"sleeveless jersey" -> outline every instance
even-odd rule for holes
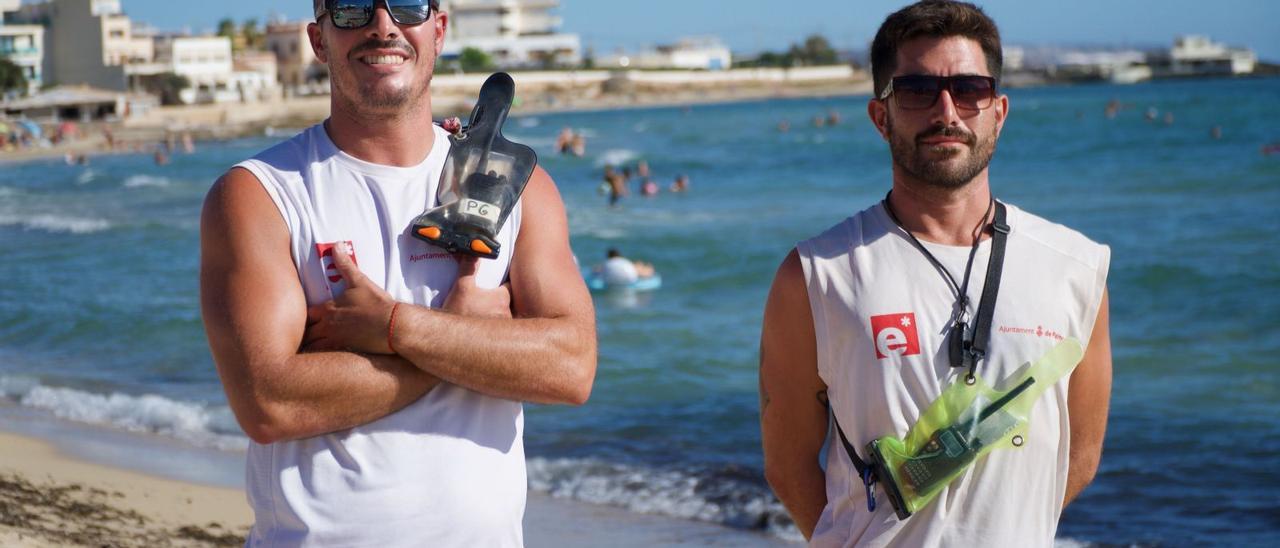
[[[250,546],[521,546],[526,489],[522,405],[518,402],[493,398],[444,382],[404,409],[371,423],[322,436],[265,445],[250,442],[247,459],[247,494],[257,520],[247,541]],[[398,301],[433,307],[441,306],[457,276],[457,264],[450,254],[409,235],[409,225],[424,209],[436,205],[437,184],[450,147],[446,132],[434,125],[435,145],[419,166],[401,168],[366,163],[337,149],[321,123],[237,166],[254,174],[276,204],[289,230],[293,257],[309,307],[330,300],[346,287],[331,263],[332,244],[351,241],[360,270]],[[498,287],[506,277],[521,222],[521,207],[515,207],[497,238],[503,250],[500,259],[480,261],[477,283],[483,287]]]
[[[967,369],[950,367],[946,342],[955,296],[943,277],[878,204],[797,245],[804,272],[816,336],[818,373],[827,386],[832,410],[863,462],[870,462],[864,445],[884,435],[902,437],[949,383],[962,382]],[[876,511],[868,512],[864,486],[841,442],[829,443],[826,458],[827,503],[812,537],[812,546],[1052,546],[1066,486],[1069,453],[1068,376],[1046,391],[1033,407],[1028,434],[1022,447],[994,450],[951,483],[931,503],[903,522],[897,519],[882,485],[876,484]],[[987,358],[978,363],[977,374],[987,383],[1006,390],[1000,383],[1066,337],[1074,337],[1087,346],[1099,310],[1109,264],[1109,249],[1065,228],[1008,205],[1009,234],[1002,278],[991,327]],[[969,337],[984,284],[991,240],[980,243],[967,290]],[[960,284],[971,248],[922,242]]]

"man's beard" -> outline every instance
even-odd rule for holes
[[[391,89],[381,89],[378,85],[367,86],[365,82],[357,81],[348,70],[345,75],[346,80],[335,80],[335,90],[349,106],[352,111],[366,118],[374,119],[398,117],[406,107],[412,105],[426,94],[431,78],[430,74],[420,82],[416,80],[408,86]],[[353,49],[346,60],[350,64],[359,63],[359,54],[366,50],[381,49],[399,49],[408,56],[408,62],[418,58],[413,47],[403,40],[382,41],[371,39]]]
[[[924,183],[944,189],[957,189],[966,185],[987,168],[994,153],[996,139],[995,132],[983,138],[960,128],[941,126],[935,126],[915,136],[904,136],[895,131],[891,115],[887,124],[891,154],[895,164],[912,177]],[[924,157],[926,149],[934,146],[920,142],[924,139],[937,136],[958,137],[964,141],[965,150],[949,150],[941,154],[950,154],[942,160],[931,160]],[[967,152],[967,156],[958,163],[949,161],[952,156]]]

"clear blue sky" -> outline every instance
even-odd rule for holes
[[[632,49],[649,44],[669,42],[684,35],[717,34],[736,52],[780,50],[812,33],[822,33],[840,48],[865,49],[884,16],[905,4],[905,0],[562,0],[563,31],[581,34],[585,43],[601,53],[620,47]],[[1006,43],[1026,45],[1168,45],[1177,34],[1207,34],[1217,41],[1254,48],[1263,60],[1280,61],[1280,0],[991,0],[978,2],[998,21]],[[294,20],[309,18],[310,0],[228,0],[206,1],[176,0],[122,0],[127,15],[165,30],[191,29],[197,31],[215,28],[217,20],[228,16],[238,21],[253,17],[264,20],[273,12]]]

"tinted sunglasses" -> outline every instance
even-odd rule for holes
[[[904,109],[913,110],[928,109],[935,105],[943,89],[947,90],[953,102],[957,108],[969,110],[980,110],[990,107],[997,94],[996,83],[994,77],[974,75],[938,76],[926,75],[908,75],[894,77],[878,99],[883,101],[888,99],[890,95],[896,96],[899,106]]]
[[[379,0],[325,0],[321,6],[316,9],[315,16],[317,21],[328,12],[335,27],[342,29],[357,29],[366,26],[373,20]],[[430,18],[433,9],[438,9],[439,0],[381,0],[394,22],[400,25],[412,26],[422,24]]]

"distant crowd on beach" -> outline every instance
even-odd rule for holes
[[[630,187],[633,179],[639,179],[638,194],[643,197],[650,198],[658,195],[661,191],[661,186],[655,180],[646,161],[640,160],[634,166],[624,165],[616,168],[611,164],[605,166],[600,190],[602,194],[607,194],[609,198],[609,206],[616,206],[621,199],[631,195]],[[668,193],[683,193],[688,191],[690,187],[690,181],[688,176],[680,173],[667,188]]]
[[[189,154],[195,152],[195,141],[191,131],[166,130],[160,139],[122,139],[117,136],[112,125],[106,123],[82,124],[67,120],[54,123],[40,123],[25,119],[13,120],[0,115],[0,158],[5,153],[21,153],[33,151],[47,151],[47,155],[54,157],[61,155],[68,165],[88,165],[91,154],[104,153],[127,153],[150,154],[157,165],[167,165],[172,155],[178,151]]]

